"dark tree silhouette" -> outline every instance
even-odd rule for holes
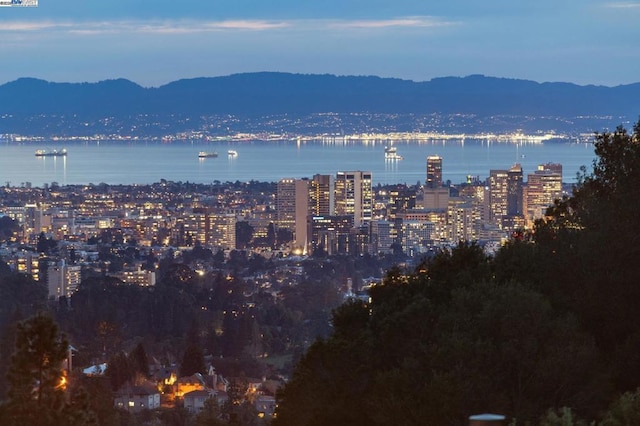
[[[129,355],[131,361],[136,371],[141,374],[145,377],[149,377],[150,375],[149,361],[144,347],[141,341]]]
[[[187,336],[187,343],[180,366],[179,373],[181,377],[190,376],[196,373],[205,373],[206,367],[204,361],[204,356],[202,348],[201,348],[198,336],[198,325],[194,322],[191,327]]]
[[[2,408],[3,425],[54,425],[65,424],[73,418],[74,424],[82,425],[92,422],[92,416],[83,414],[87,409],[83,392],[79,390],[69,397],[65,399],[66,377],[63,366],[68,353],[69,344],[65,336],[59,333],[57,325],[49,316],[38,315],[22,322],[17,325],[15,352],[12,357],[8,375],[9,388],[8,401]]]

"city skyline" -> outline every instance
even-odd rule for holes
[[[94,81],[123,77],[145,86],[158,86],[177,79],[258,71],[278,71],[300,73],[326,73],[340,75],[373,75],[423,81],[439,77],[477,74],[539,81],[554,81],[613,86],[635,82],[640,59],[633,54],[640,30],[635,23],[640,15],[640,2],[590,1],[538,2],[534,5],[502,2],[481,3],[459,0],[436,5],[412,1],[396,2],[392,5],[379,1],[323,2],[319,4],[302,4],[283,1],[274,4],[194,1],[187,5],[165,1],[131,3],[120,0],[104,3],[72,1],[41,3],[36,8],[3,8],[0,12],[0,54],[5,59],[0,75],[0,83],[28,76],[54,81]]]

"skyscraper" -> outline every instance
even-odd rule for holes
[[[426,188],[435,189],[442,187],[442,158],[439,156],[427,156]]]
[[[310,213],[310,181],[307,179],[281,179],[277,185],[276,205],[277,209],[277,222],[279,227],[288,229],[293,231],[294,239],[294,248],[304,248],[307,242],[307,218]]]
[[[335,204],[334,197],[334,179],[332,175],[320,175],[318,174],[313,176],[312,180],[309,183],[309,213],[313,215],[322,216],[330,216],[334,214],[334,208]]]
[[[502,228],[507,228],[516,227],[522,221],[523,203],[523,176],[521,164],[515,164],[510,170],[490,170],[489,187],[490,192],[489,196],[490,214],[491,221]]]
[[[507,194],[508,170],[490,170],[489,181],[489,200],[490,221],[498,225],[503,217],[507,215]]]
[[[293,231],[295,227],[295,209],[296,193],[295,189],[296,185],[296,180],[294,179],[285,178],[277,182],[276,203],[277,226],[280,228],[285,228]]]
[[[525,200],[527,219],[533,221],[542,217],[548,207],[552,205],[555,199],[561,198],[562,194],[562,164],[546,163],[548,164],[539,165],[537,170],[532,174],[528,175]]]
[[[442,176],[442,158],[438,156],[427,156],[427,175],[426,184],[423,193],[423,207],[428,210],[446,210],[447,208],[449,197],[449,187],[443,187]]]
[[[352,215],[354,219],[354,226],[358,227],[365,222],[372,220],[373,209],[372,172],[355,171],[337,172],[335,183],[335,205],[336,215]]]
[[[516,164],[508,171],[507,194],[507,216],[522,216],[523,212],[523,172],[520,164]]]

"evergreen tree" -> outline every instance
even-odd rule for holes
[[[190,376],[196,373],[205,373],[205,368],[204,357],[202,349],[198,345],[193,343],[189,343],[185,350],[180,367],[179,373],[181,377]]]
[[[544,272],[539,279],[542,291],[546,292],[559,307],[575,312],[588,331],[594,336],[599,348],[612,368],[617,391],[634,391],[638,387],[640,342],[640,333],[637,327],[637,308],[640,303],[640,264],[636,261],[640,255],[640,240],[636,231],[640,208],[640,121],[630,133],[622,127],[596,135],[594,145],[597,157],[590,172],[584,167],[572,195],[557,203],[549,211],[550,220],[538,222],[534,234],[538,253],[536,263]]]
[[[107,367],[105,374],[109,379],[111,384],[112,390],[116,391],[125,384],[133,379],[135,375],[135,371],[131,364],[129,357],[123,352],[119,352],[113,356],[108,360]]]
[[[204,354],[199,342],[198,333],[198,327],[195,321],[192,324],[187,337],[187,343],[179,371],[180,377],[190,376],[196,373],[205,373]]]
[[[129,356],[134,365],[135,370],[146,377],[150,377],[149,361],[145,350],[141,341],[134,349]]]
[[[6,424],[13,425],[53,425],[58,423],[69,413],[65,406],[65,377],[63,371],[63,363],[67,356],[69,344],[64,336],[59,333],[57,325],[50,317],[43,315],[39,315],[18,324],[16,334],[15,351],[12,357],[8,375],[9,388],[8,397],[8,402],[5,408]]]
[[[555,311],[545,296],[516,282],[497,283],[491,275],[492,263],[476,245],[460,245],[451,252],[443,252],[432,261],[418,266],[412,274],[392,269],[381,285],[371,288],[371,303],[356,301],[342,305],[334,311],[332,335],[328,339],[316,341],[302,358],[291,379],[279,394],[277,416],[273,421],[274,425],[359,424],[448,425],[464,424],[469,415],[489,409],[526,421],[536,421],[549,407],[566,405],[594,415],[603,384],[597,350],[593,342],[571,315]]]

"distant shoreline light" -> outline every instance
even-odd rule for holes
[[[6,142],[27,143],[35,142],[104,141],[161,141],[165,143],[190,141],[211,142],[220,142],[265,141],[284,142],[288,141],[300,143],[305,142],[340,143],[362,143],[367,144],[388,143],[396,141],[409,142],[451,141],[480,140],[499,143],[542,143],[557,140],[563,140],[571,142],[588,143],[593,141],[594,134],[569,135],[552,133],[538,134],[510,133],[481,133],[469,134],[457,133],[453,134],[430,132],[363,133],[343,135],[339,134],[297,135],[262,133],[240,133],[223,136],[216,136],[204,134],[200,132],[178,135],[168,135],[160,137],[145,137],[125,135],[60,136],[45,137],[41,136],[29,136],[14,134],[0,134],[0,139]]]

